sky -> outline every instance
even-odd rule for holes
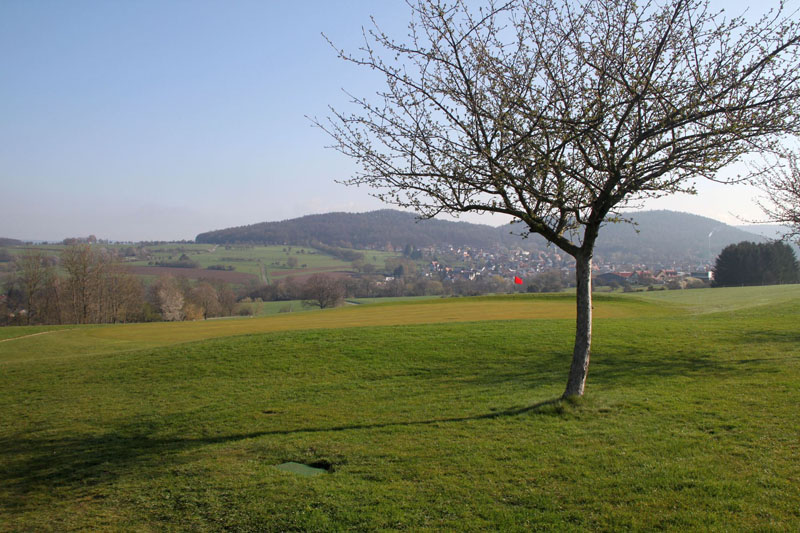
[[[210,1],[188,0],[119,2],[0,0],[0,237],[51,241],[92,234],[109,240],[190,240],[203,231],[333,211],[361,212],[387,207],[364,190],[336,183],[356,172],[356,163],[328,147],[330,139],[307,118],[328,116],[328,106],[348,110],[344,89],[359,95],[371,95],[381,88],[379,77],[340,61],[321,33],[346,50],[355,50],[372,15],[390,35],[405,36],[409,10],[403,0]],[[642,208],[688,211],[737,225],[760,218],[752,188],[699,183],[697,197],[681,195],[645,203]],[[745,2],[716,0],[711,5],[741,14],[746,8]],[[497,225],[506,221],[496,216],[469,216],[466,220]]]

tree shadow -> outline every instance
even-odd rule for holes
[[[661,381],[678,377],[704,378],[710,376],[721,378],[740,374],[746,369],[749,373],[772,374],[780,373],[780,369],[774,366],[775,359],[754,357],[730,359],[722,359],[719,355],[698,351],[662,358],[655,357],[650,353],[633,352],[622,354],[616,349],[613,354],[606,356],[604,352],[593,353],[588,380],[596,384],[626,386],[632,383],[637,384],[649,383],[655,380]]]
[[[706,352],[700,348],[660,358],[651,346],[629,344],[624,347],[616,346],[610,349],[597,349],[592,352],[587,388],[597,384],[627,386],[631,384],[642,384],[682,377],[728,376],[741,373],[745,368],[750,372],[770,374],[781,372],[775,364],[779,359],[760,357],[747,357],[748,353],[744,352],[735,358],[722,358],[719,353]],[[454,376],[450,380],[475,386],[487,386],[491,387],[510,386],[533,390],[566,382],[572,353],[565,351],[552,351],[545,353],[537,353],[528,361],[520,362],[518,358],[506,365],[497,365],[488,372],[470,377]],[[788,334],[778,336],[781,342],[800,344],[800,333],[796,341]],[[748,342],[759,343],[758,337],[752,338]]]
[[[11,501],[3,502],[3,507],[10,512],[19,511],[26,505],[24,496],[38,492],[51,492],[55,489],[90,491],[94,487],[111,485],[117,479],[135,471],[142,472],[161,467],[167,462],[173,467],[180,462],[180,452],[209,445],[223,444],[261,437],[368,430],[398,427],[418,427],[511,417],[536,412],[557,414],[558,410],[546,408],[560,404],[561,399],[555,398],[533,404],[473,415],[406,421],[396,421],[301,427],[248,432],[219,436],[191,438],[163,438],[152,436],[157,429],[170,426],[161,418],[158,425],[150,424],[149,430],[143,431],[141,422],[136,424],[136,432],[126,426],[104,434],[53,438],[16,436],[0,440],[0,483],[12,497]]]

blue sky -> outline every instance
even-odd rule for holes
[[[304,117],[326,115],[328,104],[345,108],[344,87],[356,94],[374,94],[378,79],[338,60],[320,32],[348,50],[358,46],[362,28],[373,14],[384,29],[395,35],[404,36],[408,9],[401,0],[213,2],[195,1],[50,1],[0,0],[0,236],[51,240],[91,234],[117,240],[192,238],[201,231],[330,211],[363,211],[384,207],[364,189],[347,188],[333,181],[346,178],[355,170],[353,162],[325,147],[330,141]],[[645,205],[649,207],[684,210],[736,223],[734,216],[757,218],[748,189],[703,185],[697,198],[676,197]],[[743,2],[713,2],[716,6],[742,10]],[[469,220],[500,224],[498,217]]]

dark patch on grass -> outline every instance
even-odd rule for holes
[[[314,461],[310,463],[307,463],[307,466],[324,470],[328,472],[334,472],[334,466],[329,460],[322,460]]]

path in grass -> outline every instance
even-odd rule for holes
[[[6,342],[23,339],[53,333],[59,330],[49,330],[51,331],[46,331],[17,336],[3,339],[0,339],[0,342]]]
[[[49,325],[47,326],[26,326],[0,327],[0,342],[11,340],[19,339],[50,332],[74,328],[74,325]]]

